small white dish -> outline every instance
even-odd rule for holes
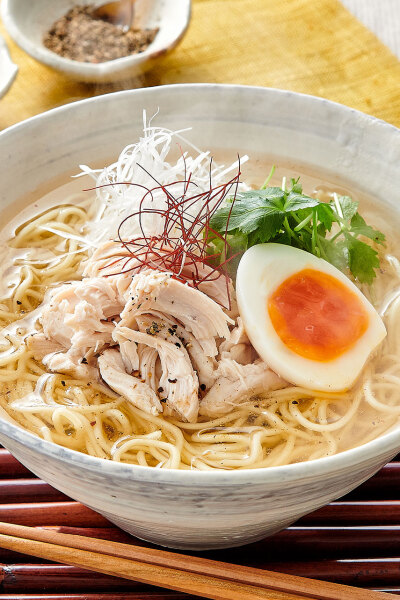
[[[6,94],[14,80],[16,76],[18,71],[18,67],[12,61],[9,53],[8,48],[3,38],[0,35],[0,98]]]
[[[135,4],[135,26],[139,28],[160,28],[154,40],[145,51],[115,60],[97,64],[74,61],[60,56],[45,47],[42,41],[44,35],[55,21],[69,11],[73,6],[85,4],[82,0],[39,0],[30,3],[25,0],[2,0],[1,5],[1,17],[10,35],[21,48],[37,60],[77,80],[89,82],[110,82],[138,76],[152,67],[157,60],[175,47],[184,35],[189,24],[191,12],[191,0],[150,0],[138,0]],[[98,6],[105,3],[105,0],[95,0],[92,5]]]

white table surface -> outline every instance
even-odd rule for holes
[[[341,0],[343,5],[347,8],[365,25],[376,34],[379,39],[400,59],[400,0]],[[316,0],[316,11],[318,4],[318,0]]]

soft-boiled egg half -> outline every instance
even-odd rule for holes
[[[359,376],[368,358],[386,336],[386,329],[378,313],[356,286],[341,272],[331,264],[307,252],[285,245],[269,243],[254,246],[245,252],[238,267],[236,287],[239,311],[249,338],[259,355],[273,370],[290,383],[322,391],[341,391],[350,388]]]

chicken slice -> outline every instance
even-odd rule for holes
[[[148,385],[156,392],[160,394],[162,393],[162,391],[158,392],[159,386],[158,382],[159,378],[157,372],[157,368],[158,352],[153,348],[141,344],[138,349],[139,360],[140,364],[140,372],[141,378],[145,380]]]
[[[227,414],[239,405],[247,401],[253,396],[269,391],[286,387],[287,383],[277,375],[262,361],[253,364],[241,365],[232,359],[224,358],[220,362],[217,372],[218,379],[200,403],[200,415],[211,418],[215,418]]]
[[[89,380],[98,379],[98,373],[96,367],[87,362],[83,363],[79,361],[74,362],[68,354],[64,352],[65,349],[58,343],[47,339],[43,333],[37,333],[28,337],[26,342],[29,350],[32,351],[34,359],[40,361],[51,371],[61,373],[69,374],[81,379],[85,379]]]
[[[137,345],[126,340],[122,340],[119,344],[119,348],[124,366],[127,373],[130,374],[134,371],[138,371],[140,367],[139,355]]]
[[[151,331],[152,324],[155,318],[157,323],[162,324],[159,328],[159,332],[157,335],[174,344],[178,343],[182,344],[188,353],[193,366],[197,373],[200,384],[208,389],[214,383],[216,378],[215,373],[217,366],[216,360],[206,355],[201,346],[194,336],[180,325],[177,320],[166,316],[158,311],[154,311],[150,314],[136,318],[140,331]]]
[[[198,399],[198,378],[192,366],[187,352],[181,343],[171,343],[156,335],[130,329],[119,324],[116,328],[113,337],[119,343],[125,339],[133,343],[143,344],[157,351],[161,362],[162,372],[159,382],[159,386],[162,390],[162,395],[166,400],[165,414],[174,414],[181,420],[189,422],[196,422],[199,404]]]
[[[171,316],[179,321],[198,341],[206,356],[216,356],[218,352],[215,339],[217,337],[229,339],[230,335],[228,324],[233,322],[216,302],[201,292],[172,278],[171,274],[146,270],[134,276],[128,292],[127,304],[121,314],[121,325],[131,327],[136,317],[143,313],[148,313],[154,310]]]
[[[33,354],[34,359],[38,361],[42,361],[45,356],[54,353],[63,351],[65,348],[58,343],[54,341],[47,339],[43,333],[38,333],[30,335],[26,340],[27,347]]]
[[[229,340],[225,340],[221,343],[219,348],[220,352],[226,351],[230,351],[235,345],[244,343],[245,344],[250,344],[250,341],[246,333],[241,317],[237,317],[236,322],[236,326],[231,330],[231,334]]]
[[[258,355],[251,344],[246,332],[241,318],[237,316],[237,325],[231,331],[231,335],[229,340],[225,340],[219,345],[220,359],[231,359],[243,365],[249,364],[254,362],[258,359]]]
[[[66,348],[76,345],[91,346],[85,343],[86,335],[103,334],[104,342],[110,343],[113,324],[106,321],[119,314],[123,307],[123,302],[119,299],[115,287],[105,278],[97,277],[59,286],[53,290],[48,302],[43,305],[40,318],[44,333],[47,338],[59,343]]]
[[[123,297],[128,289],[132,279],[132,275],[137,272],[141,264],[128,254],[126,250],[122,248],[120,243],[113,240],[105,241],[99,248],[97,248],[93,253],[85,262],[83,273],[83,278],[95,278],[102,277],[112,284],[117,291],[119,296]],[[135,267],[133,271],[125,273],[122,271]],[[129,267],[125,265],[128,258],[130,258],[129,263]]]
[[[79,377],[95,376],[98,370],[85,368],[91,359],[107,345],[113,345],[112,332],[115,326],[110,320],[119,314],[123,307],[123,303],[113,283],[106,278],[98,277],[59,286],[52,291],[47,300],[42,306],[39,320],[43,328],[43,334],[48,341],[59,346],[56,355],[53,348],[48,355],[42,355],[42,362],[51,370],[57,372],[70,373]],[[38,343],[33,340],[33,344]]]
[[[125,398],[138,408],[150,414],[157,415],[162,412],[162,406],[156,394],[148,385],[137,378],[126,373],[124,367],[124,363],[118,350],[114,349],[107,349],[99,356],[98,361],[101,377],[110,388]]]
[[[42,362],[47,368],[49,370],[53,372],[66,374],[74,376],[77,379],[81,379],[91,381],[95,381],[99,379],[99,373],[93,361],[89,364],[89,362],[82,362],[71,357],[68,353],[62,352],[55,352],[45,356],[42,360]]]

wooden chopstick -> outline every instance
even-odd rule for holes
[[[382,593],[279,573],[174,553],[166,551],[82,536],[72,535],[6,523],[0,523],[0,547],[31,555],[145,583],[218,600],[255,600],[259,599],[290,600],[303,600],[313,598],[321,600],[381,600],[397,597],[395,595]]]
[[[305,596],[273,591],[226,580],[151,564],[83,550],[73,549],[69,547],[0,534],[0,546],[7,546],[20,552],[89,569],[152,585],[209,598],[215,600],[306,600]]]

